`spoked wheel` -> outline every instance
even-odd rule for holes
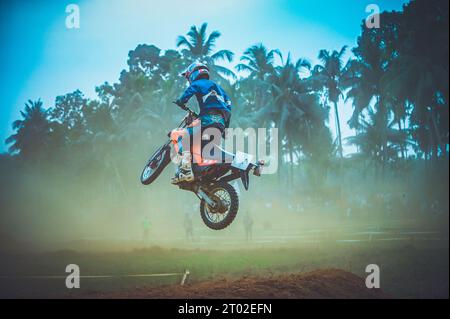
[[[145,185],[151,184],[161,173],[165,167],[169,164],[170,160],[170,147],[166,145],[156,151],[152,156],[147,162],[141,174],[141,183]]]
[[[225,228],[231,224],[235,218],[237,214],[239,203],[239,199],[235,189],[228,183],[223,182],[215,184],[208,190],[208,194],[216,204],[213,208],[204,201],[201,202],[200,211],[202,219],[209,228],[216,230],[220,230]]]

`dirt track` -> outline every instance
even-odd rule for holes
[[[188,284],[184,286],[168,286],[155,288],[147,287],[141,287],[128,291],[109,293],[98,293],[84,297],[93,298],[171,298],[175,299],[216,298],[238,299],[242,298],[267,299],[336,298],[387,298],[385,294],[378,290],[366,288],[364,279],[351,273],[336,269],[326,269],[302,274],[282,275],[269,278],[251,277],[244,277],[238,280],[229,280],[225,279]]]

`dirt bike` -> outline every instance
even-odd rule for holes
[[[222,152],[222,157],[227,159],[221,161],[213,160],[205,160],[201,159],[201,163],[193,163],[192,167],[195,178],[194,181],[176,184],[180,189],[193,192],[200,200],[200,212],[203,222],[210,228],[216,230],[222,230],[231,224],[237,215],[239,204],[239,200],[237,190],[229,183],[240,178],[245,189],[248,190],[249,186],[249,174],[252,173],[256,176],[260,176],[264,161],[261,160],[255,163],[251,162],[251,155],[240,152],[233,154],[227,152],[217,145],[214,146]],[[169,140],[156,151],[150,158],[145,165],[140,178],[142,184],[148,185],[155,181],[165,168],[171,161],[171,146],[175,147],[178,142],[179,133],[189,127],[193,127],[199,124],[199,115],[184,105],[180,107],[187,112],[187,114],[177,128],[168,134]]]

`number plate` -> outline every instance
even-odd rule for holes
[[[253,157],[252,155],[241,152],[237,152],[231,164],[231,166],[242,170],[246,170],[250,164]]]

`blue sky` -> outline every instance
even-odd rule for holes
[[[45,107],[52,107],[55,97],[79,89],[89,97],[95,97],[95,87],[105,81],[116,82],[122,69],[126,67],[127,53],[141,43],[154,44],[162,49],[174,49],[177,35],[186,33],[190,26],[208,22],[210,30],[219,30],[222,34],[217,43],[217,49],[229,49],[236,53],[236,61],[244,50],[253,44],[261,42],[270,48],[278,48],[286,55],[289,51],[295,59],[302,57],[308,58],[314,63],[320,49],[339,49],[344,45],[355,46],[362,19],[366,17],[366,5],[373,3],[378,4],[381,10],[400,10],[405,0],[246,0],[166,0],[162,1],[144,0],[62,0],[54,1],[10,0],[0,2],[0,61],[1,65],[0,80],[0,95],[2,99],[0,110],[0,152],[7,150],[3,140],[12,133],[11,123],[20,116],[20,111],[28,99],[42,99]],[[72,2],[80,6],[81,29],[69,29],[65,28],[66,6]],[[341,104],[342,122],[346,122],[351,113],[351,105]],[[343,137],[353,134],[347,125],[343,124]],[[334,131],[334,118],[330,117],[330,125]]]

